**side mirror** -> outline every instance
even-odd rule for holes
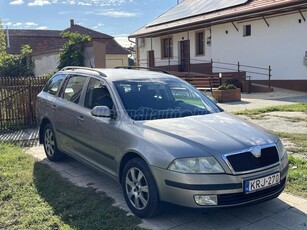
[[[111,110],[106,106],[96,106],[92,109],[91,114],[96,117],[100,117],[111,118],[112,116]]]

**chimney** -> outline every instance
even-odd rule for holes
[[[74,19],[70,19],[70,27],[74,26]]]

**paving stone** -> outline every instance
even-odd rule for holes
[[[174,228],[171,229],[173,230],[215,230],[215,228],[208,226],[203,223],[201,223],[193,221],[194,222],[185,223],[187,224],[180,225]]]
[[[165,218],[173,222],[177,225],[181,225],[194,221],[195,216],[197,216],[196,214],[190,213],[186,211],[179,211],[171,210],[173,211],[167,210],[161,215]]]
[[[286,228],[293,230],[307,230],[307,215],[303,213],[301,213],[301,214],[292,210],[288,210],[286,211],[270,217],[267,219],[278,224]]]
[[[292,206],[286,203],[280,198],[277,198],[272,200],[264,202],[263,202],[257,205],[273,213],[277,214],[285,211],[291,208]]]
[[[87,175],[86,176],[74,177],[72,177],[68,178],[70,182],[71,181],[74,184],[80,187],[89,187],[89,184],[93,184],[94,179],[91,177]]]
[[[292,208],[292,210],[298,212],[298,213],[302,213],[307,215],[307,201],[305,202],[304,203],[297,206],[294,207],[296,208]]]
[[[73,177],[78,177],[82,176],[91,175],[92,172],[91,169],[88,168],[84,166],[83,166],[79,168],[71,167],[67,168],[66,171],[68,173]]]
[[[139,226],[147,229],[160,230],[164,230],[173,228],[177,226],[175,223],[165,218],[161,217],[155,217],[151,218],[143,219],[143,224],[139,225]]]
[[[294,206],[302,204],[307,201],[306,200],[306,199],[300,197],[285,193],[282,193],[279,197],[285,202],[292,206]]]
[[[220,230],[233,230],[249,225],[250,223],[240,218],[228,214],[224,211],[220,211],[216,213],[214,213],[204,214],[202,218],[195,219],[195,221],[202,223],[209,227]]]
[[[289,230],[289,229],[282,226],[276,223],[272,222],[268,220],[263,220],[256,222],[250,225],[246,226],[242,228],[239,229],[241,230],[273,230]]]
[[[70,158],[68,162],[68,164],[74,168],[80,168],[84,167],[84,164],[80,163],[80,162]]]
[[[234,208],[227,209],[228,213],[241,219],[247,221],[251,223],[254,223],[273,215],[274,215],[274,213],[260,206],[255,205],[251,205],[249,206]]]

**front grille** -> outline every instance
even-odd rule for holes
[[[274,195],[278,195],[283,191],[285,184],[286,180],[286,176],[284,179],[280,181],[280,184],[257,192],[247,194],[243,193],[244,192],[240,193],[228,194],[218,195],[218,205],[230,205],[243,203],[247,202],[251,202],[258,199],[265,198],[271,195],[274,197]]]
[[[277,150],[275,146],[271,147],[269,147],[261,149],[261,156],[258,158],[254,156],[251,152],[245,152],[237,154],[231,155],[229,155],[226,157],[228,161],[231,165],[234,171],[237,172],[241,172],[253,170],[271,165],[278,162],[279,160],[278,154]]]

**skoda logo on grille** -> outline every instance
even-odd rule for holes
[[[251,151],[253,155],[257,158],[261,157],[261,147],[257,146],[256,146],[254,147],[253,147],[252,151]]]

